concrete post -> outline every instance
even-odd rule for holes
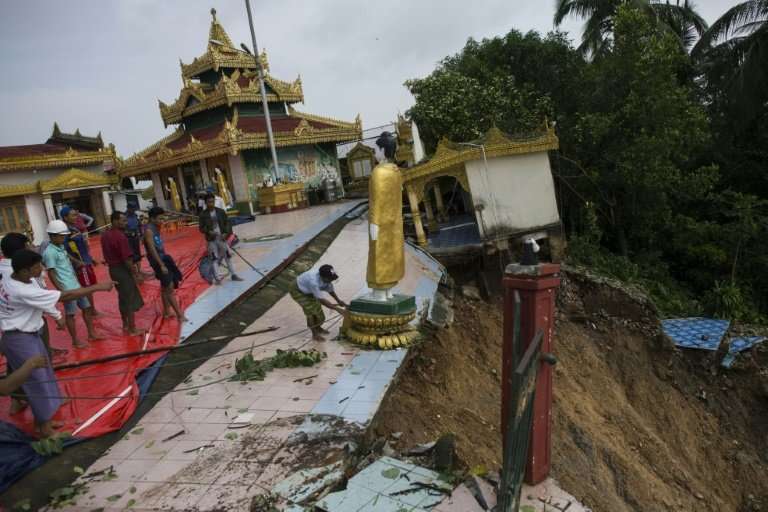
[[[406,187],[413,220],[415,226],[418,244],[423,247],[427,247],[427,241],[424,229],[422,223],[419,208],[419,202],[416,193],[410,187]]]
[[[506,269],[503,283],[505,290],[504,319],[504,335],[502,373],[502,382],[507,383],[511,377],[518,362],[515,358],[515,354],[522,355],[539,330],[543,332],[541,353],[553,353],[552,340],[554,321],[556,291],[560,283],[560,264],[541,263],[533,265],[511,264]],[[546,479],[549,473],[551,464],[551,416],[552,394],[552,367],[548,364],[540,362],[533,413],[533,422],[525,480],[529,484],[534,485]],[[515,290],[520,295],[520,348],[513,347],[514,303]],[[504,432],[508,419],[510,398],[508,394],[508,386],[502,386],[502,432]]]

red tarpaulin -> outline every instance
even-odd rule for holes
[[[134,412],[138,404],[139,392],[135,378],[138,371],[146,368],[163,356],[166,352],[160,352],[56,372],[62,396],[74,397],[62,405],[53,420],[63,423],[62,431],[70,432],[77,437],[95,437],[119,429]],[[159,281],[151,277],[139,286],[145,305],[136,315],[137,327],[148,330],[150,336],[128,336],[123,333],[116,291],[95,293],[95,306],[103,314],[93,319],[98,334],[104,336],[105,340],[90,342],[90,348],[73,349],[67,330],[57,330],[53,321],[48,319],[52,347],[69,350],[65,358],[56,359],[59,364],[81,361],[151,348],[177,345],[181,326],[176,319],[163,319]],[[167,252],[173,256],[185,278],[176,293],[182,312],[209,286],[197,271],[198,263],[206,250],[205,243],[196,228],[186,227],[163,235]],[[10,423],[31,435],[35,431],[30,407],[15,415],[9,415],[10,397],[0,397],[0,420]],[[103,262],[99,236],[90,236],[91,253],[96,262]],[[81,313],[77,313],[77,330],[81,341],[88,339]],[[100,264],[94,268],[99,281],[109,279],[107,265]],[[143,258],[143,270],[150,271],[148,264]],[[75,397],[105,397],[96,399],[84,399]]]

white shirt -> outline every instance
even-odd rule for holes
[[[215,199],[215,207],[226,211],[227,208],[225,203],[222,197],[216,194]]]
[[[13,272],[11,259],[7,258],[3,258],[0,262],[0,277],[3,279],[10,279]],[[43,273],[40,277],[32,279],[32,282],[37,283],[40,288],[47,289],[46,281]]]
[[[332,283],[324,281],[319,274],[319,270],[310,270],[301,274],[297,278],[297,285],[300,291],[305,294],[311,294],[317,298],[322,298],[322,292],[330,293],[335,291]]]
[[[59,291],[43,289],[33,280],[28,283],[24,283],[15,279],[3,276],[0,280],[0,329],[4,332],[15,330],[31,333],[39,331],[45,325],[42,316],[44,312],[57,319],[61,318],[61,314],[55,307],[61,295]]]

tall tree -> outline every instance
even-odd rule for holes
[[[433,149],[442,136],[459,142],[475,139],[493,125],[509,133],[539,129],[544,118],[554,119],[563,127],[579,104],[577,100],[582,91],[581,80],[585,63],[563,34],[553,32],[544,38],[532,31],[526,34],[513,30],[504,36],[481,41],[469,40],[462,51],[456,55],[445,58],[431,74],[423,78],[408,80],[405,84],[417,101],[407,114],[419,125],[421,135],[429,151]],[[555,113],[552,108],[553,104],[558,105]]]
[[[676,36],[682,48],[687,50],[692,47],[697,37],[704,33],[708,26],[690,1],[684,0],[681,6],[680,0],[673,4],[668,1],[656,0],[556,0],[555,25],[559,26],[567,17],[572,16],[586,19],[581,44],[579,49],[586,54],[597,55],[603,54],[612,41],[616,16],[620,6],[627,5],[640,10],[656,21],[658,25]]]
[[[706,31],[693,50],[693,54],[702,64],[705,75],[716,91],[725,92],[730,104],[743,126],[766,112],[768,101],[768,0],[748,0],[729,9]]]
[[[610,51],[592,66],[590,94],[572,134],[562,134],[574,140],[568,158],[578,163],[597,185],[595,200],[608,245],[625,256],[663,244],[664,230],[669,226],[674,212],[708,192],[716,176],[716,169],[701,166],[694,160],[709,140],[706,113],[696,102],[691,86],[679,82],[678,71],[688,56],[677,49],[677,41],[671,34],[654,26],[654,19],[641,10],[621,5],[615,17],[615,40]]]

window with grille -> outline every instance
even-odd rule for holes
[[[10,232],[25,232],[29,225],[26,207],[24,200],[14,199],[0,199],[0,234],[4,234]]]

